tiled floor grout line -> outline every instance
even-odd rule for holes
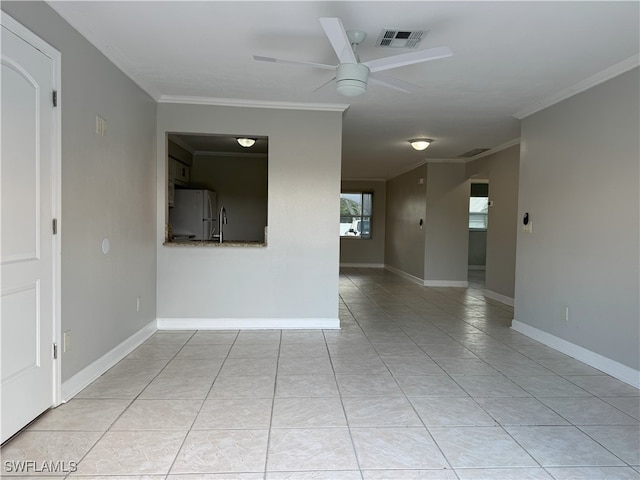
[[[115,424],[124,414],[139,397],[149,385],[154,380],[158,377],[171,360],[175,358],[182,349],[188,343],[188,339],[182,346],[172,357],[168,359],[166,364],[160,370],[156,375],[152,377],[143,389],[134,397],[130,399],[126,397],[126,400],[130,400],[126,407],[120,413],[106,429],[97,439],[93,444],[86,452],[77,463],[78,467],[84,459],[88,456],[99,443],[107,434]],[[195,332],[194,333],[188,338],[192,338]],[[105,374],[103,373],[101,376]]]
[[[168,468],[165,478],[168,478],[182,450],[203,407],[208,397],[212,390],[216,380],[219,376],[225,361],[229,358],[229,355],[239,335],[237,334],[230,346],[228,351],[217,372],[212,383],[202,401],[199,408],[194,416],[190,426],[189,426],[183,439],[176,451],[176,454]],[[185,343],[178,353],[190,343],[190,342],[200,330],[196,330],[192,336]]]
[[[531,458],[533,460],[541,467],[540,463],[531,456],[524,447],[511,436],[495,418],[491,413],[484,408],[471,394],[467,389],[453,378],[449,373],[445,371],[445,372],[449,378],[459,386],[473,401],[477,406],[483,410],[486,414],[496,422],[496,426],[499,426],[505,434],[512,438],[522,449],[523,451],[527,452],[527,453]],[[470,324],[463,319],[455,315],[458,319],[471,326],[475,328],[478,328],[473,325]],[[438,364],[437,360],[432,357],[427,353],[429,352],[425,352],[432,360]],[[466,346],[458,341],[458,340],[452,337],[454,341],[455,341],[460,344],[465,348],[466,348]],[[444,455],[439,445],[435,439],[434,437],[434,441],[443,454]],[[428,427],[425,423],[425,427],[430,434],[431,436],[431,432]],[[441,331],[448,335],[448,333],[440,328]],[[491,367],[492,366],[485,361],[485,363]],[[435,327],[439,328],[437,325]],[[491,427],[489,428],[493,428],[495,427]],[[445,458],[447,458],[446,455]]]
[[[346,427],[348,432],[357,466],[360,474],[360,478],[364,480],[360,459],[356,447],[352,431],[344,404],[344,398],[340,389],[337,379],[334,365],[330,354],[329,359],[330,363],[333,373],[333,378],[335,383],[338,390],[338,396],[342,410],[342,414],[344,415]],[[326,343],[326,336],[325,341]],[[327,347],[328,350],[328,344]]]
[[[625,464],[625,465],[630,466],[627,462],[614,452],[609,449],[599,441],[587,432],[583,430],[584,429],[580,427],[582,426],[574,425],[575,428],[579,429],[582,433],[586,435],[590,438],[595,442],[599,444],[600,446],[608,451],[617,458]]]
[[[435,446],[440,453],[447,464],[451,472],[453,472],[457,479],[459,478],[453,467],[441,447],[433,436],[432,433],[424,422],[424,421],[409,398],[404,390],[398,382],[393,374],[387,366],[387,369],[399,388],[403,395],[404,400],[409,404],[412,410],[420,421]],[[351,433],[351,427],[349,424],[348,418],[346,415],[346,410],[344,411],[346,420]],[[355,321],[359,324],[358,320],[354,313],[350,310],[351,313]],[[420,348],[421,347],[413,342],[410,336],[407,335],[412,342]],[[354,451],[356,451],[356,459],[357,457],[357,451],[354,443]],[[371,344],[374,348],[375,350],[375,345]],[[429,358],[427,354],[425,351],[425,355]],[[381,357],[382,362],[386,364]],[[407,334],[406,333],[403,329],[403,333]],[[366,337],[366,332],[363,332],[365,335]],[[344,408],[344,402],[343,404],[343,410]],[[369,340],[370,344],[372,342]],[[446,375],[450,378],[448,374]],[[362,473],[362,469],[360,468],[360,469]]]
[[[333,374],[333,378],[338,392],[338,396],[345,420],[346,426],[349,436],[361,479],[364,479],[360,461],[353,436],[352,430],[349,422],[343,400],[343,396],[338,383],[333,359],[328,345],[325,332],[323,330],[323,335],[326,347],[329,354],[329,360]],[[353,319],[357,322],[353,313],[344,300],[342,300]]]
[[[277,358],[276,363],[276,370],[275,374],[274,381],[271,404],[271,408],[267,438],[267,442],[265,456],[263,479],[266,479],[269,471],[268,469],[269,463],[269,453],[271,441],[271,435],[273,426],[274,408],[275,410],[276,397],[278,385],[278,372],[280,364],[280,357],[282,349],[283,334],[280,330],[280,335]]]

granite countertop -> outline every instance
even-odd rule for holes
[[[222,243],[213,240],[209,241],[193,240],[175,240],[169,242],[165,241],[162,246],[177,247],[266,247],[267,243],[256,241],[238,241],[234,240],[226,241],[226,240]]]

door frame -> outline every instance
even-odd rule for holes
[[[52,176],[51,180],[52,192],[51,204],[52,216],[57,222],[57,234],[52,236],[53,248],[53,303],[52,307],[53,327],[53,337],[50,341],[58,346],[58,357],[53,362],[52,406],[54,407],[62,403],[62,374],[61,295],[61,251],[62,223],[61,214],[62,210],[61,189],[61,160],[62,156],[61,147],[61,53],[52,46],[5,12],[0,10],[0,24],[51,59],[53,66],[53,87],[57,94],[57,104],[52,113],[52,140],[51,162]]]

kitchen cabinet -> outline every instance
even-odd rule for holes
[[[175,184],[182,185],[188,185],[190,177],[190,167],[178,162],[175,162],[175,173],[174,180]]]
[[[188,186],[190,179],[190,167],[180,162],[173,158],[169,157],[169,162],[168,177],[169,181],[173,181],[175,185]]]
[[[175,198],[175,184],[173,179],[168,180],[168,189],[167,198],[169,208],[174,206]]]
[[[168,181],[169,181],[173,182],[175,177],[176,161],[176,160],[171,157],[168,157]]]

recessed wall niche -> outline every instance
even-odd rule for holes
[[[207,242],[220,243],[220,224],[222,219],[222,243],[253,243],[262,244],[266,243],[268,200],[268,137],[249,134],[234,135],[178,133],[167,133],[167,192],[168,214],[167,223],[172,242]],[[195,221],[185,221],[183,210],[187,201],[204,204],[201,224]],[[242,147],[237,138],[248,138],[256,140],[252,147]]]

